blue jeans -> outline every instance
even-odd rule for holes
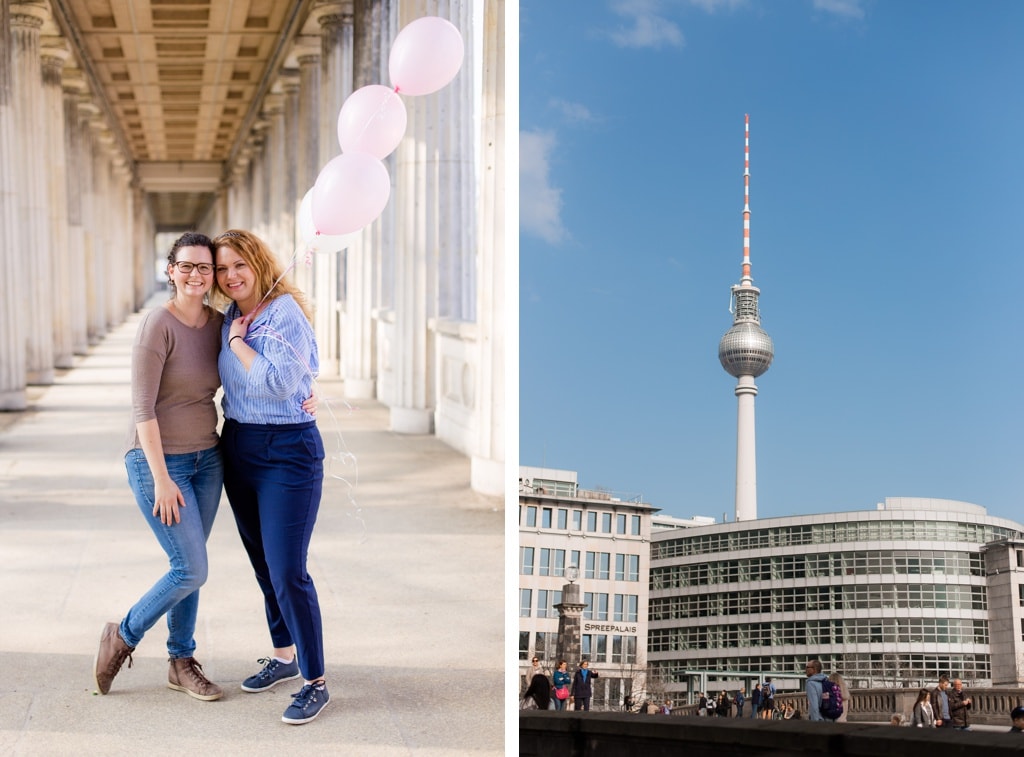
[[[322,620],[315,584],[307,571],[307,553],[320,504],[322,491],[324,447],[315,422],[281,425],[243,424],[230,419],[224,422],[221,441],[225,465],[225,490],[234,515],[238,531],[264,597],[266,617],[274,648],[296,646],[299,669],[307,682],[322,677],[325,671]]]
[[[120,633],[128,646],[137,647],[144,634],[165,614],[169,632],[167,647],[170,658],[192,658],[196,646],[194,636],[198,610],[199,589],[207,580],[208,564],[206,545],[220,501],[223,481],[223,469],[219,447],[214,447],[200,452],[164,456],[168,471],[184,498],[186,506],[179,509],[181,522],[166,526],[153,512],[155,496],[152,473],[141,449],[133,449],[126,454],[125,463],[130,486],[142,513],[169,559],[169,569],[129,611],[120,624]]]

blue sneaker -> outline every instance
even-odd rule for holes
[[[260,671],[246,679],[241,685],[242,690],[248,692],[258,692],[268,690],[283,681],[292,680],[300,677],[297,660],[293,659],[290,663],[283,663],[273,658],[260,658],[258,662],[265,665]]]
[[[324,683],[306,684],[294,697],[292,704],[286,709],[282,717],[283,722],[291,724],[304,724],[316,718],[330,700],[330,696]]]

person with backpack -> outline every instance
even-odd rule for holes
[[[771,720],[774,716],[775,702],[775,696],[776,690],[771,677],[767,677],[761,692],[761,706],[762,718]]]
[[[822,673],[822,666],[820,660],[812,659],[807,662],[805,669],[808,677],[805,685],[808,707],[808,718],[812,721],[833,721],[842,714],[841,689]]]
[[[827,678],[839,687],[842,699],[842,714],[836,720],[836,722],[847,722],[852,703],[848,686],[842,675],[837,672],[833,672]]]

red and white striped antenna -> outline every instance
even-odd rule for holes
[[[743,259],[741,283],[749,285],[752,281],[751,277],[750,250],[750,221],[749,188],[750,173],[749,168],[749,114],[745,114],[744,174],[744,195],[743,218]]]

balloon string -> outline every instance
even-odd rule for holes
[[[356,140],[357,144],[361,141],[374,120],[382,116],[385,109],[390,101],[398,92],[398,87],[396,86],[393,92],[389,92],[386,98],[381,102],[376,110],[364,123]]]

